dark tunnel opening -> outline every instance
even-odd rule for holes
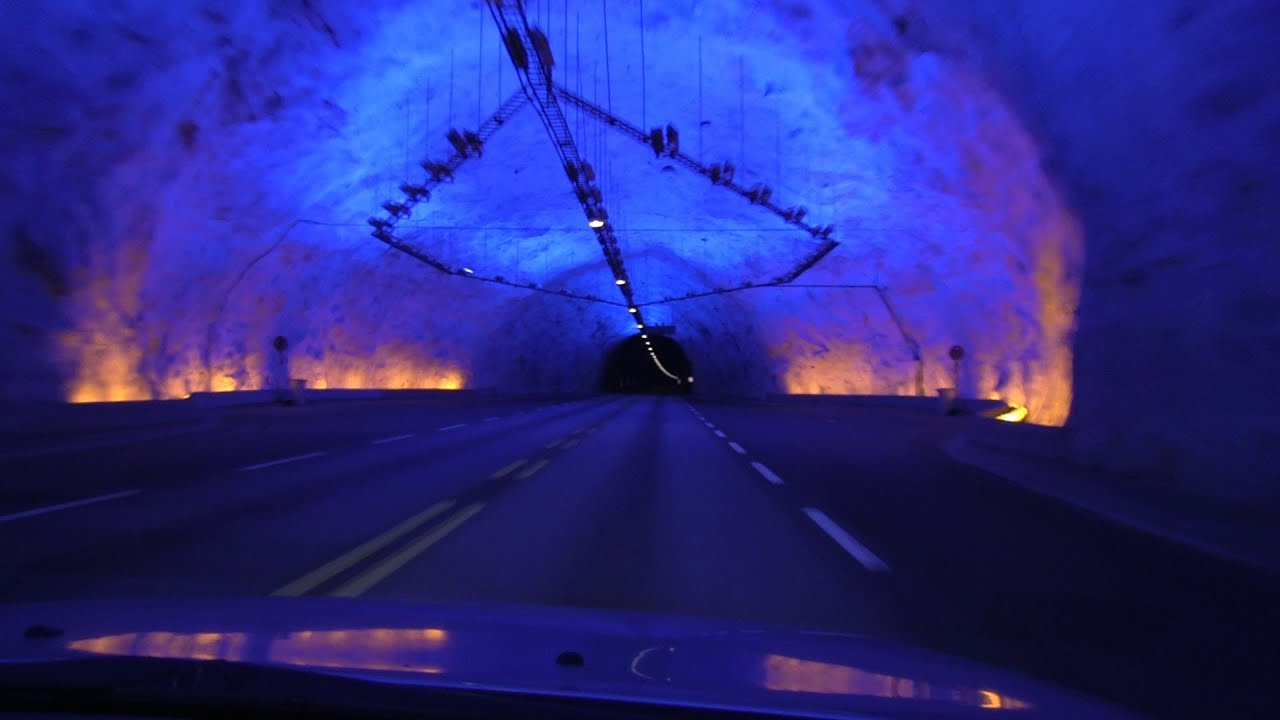
[[[692,392],[695,377],[691,362],[680,344],[673,339],[662,335],[650,334],[632,336],[616,344],[607,354],[599,385],[604,392],[646,394],[688,394]]]

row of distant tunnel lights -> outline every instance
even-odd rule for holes
[[[640,337],[643,341],[647,351],[655,365],[664,375],[673,380],[679,385],[683,382],[680,377],[670,372],[661,362],[658,358],[647,333],[642,332],[645,328],[643,322],[638,321],[636,324],[636,329],[642,331]],[[626,285],[627,280],[621,278],[617,278],[614,283],[620,287]],[[633,315],[637,315],[639,311],[636,306],[629,306],[628,311]],[[601,223],[597,225],[592,224],[593,229],[603,226],[603,221],[597,220],[592,220],[591,223]],[[690,377],[687,381],[692,382],[694,378]]]
[[[680,377],[670,372],[661,362],[658,358],[648,334],[642,332],[640,336],[644,342],[647,351],[655,365],[664,375],[680,384],[684,382]],[[591,219],[588,224],[592,229],[598,229],[604,226],[605,222],[600,219]],[[616,278],[614,284],[620,287],[627,285],[626,278]],[[628,308],[629,314],[638,315],[640,309],[633,305]],[[469,275],[474,274],[474,270],[468,267],[462,267],[461,271]],[[636,329],[642,331],[646,328],[644,323],[637,321]],[[689,377],[687,382],[692,382],[693,378]]]

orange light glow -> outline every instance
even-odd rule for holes
[[[995,416],[995,419],[1007,422],[1019,423],[1025,421],[1028,415],[1028,410],[1026,407],[1014,405],[1010,410]]]
[[[826,694],[836,694],[925,701],[942,700],[969,707],[1023,710],[1033,708],[1030,703],[992,690],[933,685],[919,680],[863,670],[855,667],[770,654],[764,657],[764,688],[775,691]]]
[[[66,396],[71,403],[136,401],[149,399],[152,393],[136,370],[141,360],[141,352],[132,348],[106,342],[93,342],[101,338],[81,338],[69,333],[63,337],[63,347],[73,346],[70,352],[79,357],[77,374],[67,383]]]
[[[881,697],[899,697],[898,691],[910,691],[909,698],[917,698],[917,685],[922,689],[928,687],[917,683],[899,684],[897,677],[865,671],[852,667],[775,655],[766,655],[764,662],[765,678],[764,685],[768,690],[830,694],[845,694]]]
[[[96,654],[115,655],[126,655],[165,658],[216,659],[235,661],[244,660],[248,639],[245,633],[208,633],[180,634],[164,632],[130,633],[77,640],[68,644],[69,649]]]
[[[216,363],[207,373],[193,354],[186,363],[149,375],[142,371],[150,366],[151,360],[140,351],[125,344],[86,341],[83,333],[67,333],[60,345],[76,371],[66,385],[65,396],[68,402],[77,403],[183,399],[195,392],[228,392],[266,389],[270,387],[266,353],[253,353]],[[467,379],[461,368],[441,364],[433,358],[423,357],[421,351],[405,347],[380,347],[371,351],[370,357],[324,356],[317,358],[301,353],[290,362],[289,377],[305,380],[310,389],[421,389],[458,390],[466,387]]]
[[[912,369],[907,363],[897,368],[887,369],[873,364],[871,355],[865,346],[835,338],[828,340],[820,352],[813,350],[810,341],[795,333],[789,333],[782,343],[772,349],[772,355],[786,365],[781,377],[781,383],[787,394],[909,395],[914,393]]]
[[[270,636],[265,661],[300,666],[440,674],[445,671],[439,663],[438,652],[448,641],[448,631],[438,628],[370,628],[342,630],[306,630]],[[173,633],[169,632],[144,632],[80,639],[68,643],[68,649],[95,654],[211,660],[218,659],[234,661],[245,660],[250,638],[246,633],[230,632]]]
[[[212,390],[215,392],[230,392],[237,390],[237,384],[235,378],[228,376],[220,376],[214,378],[212,384]]]
[[[991,690],[982,689],[978,691],[980,700],[979,707],[986,709],[1026,710],[1031,708],[1030,704],[1020,699],[1001,694]]]

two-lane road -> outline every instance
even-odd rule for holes
[[[1043,678],[1166,715],[1197,716],[1209,708],[1244,717],[1268,706],[1270,670],[1280,666],[1272,610],[1280,601],[1275,579],[1219,562],[1078,513],[952,461],[936,448],[955,427],[949,419],[880,409],[729,403],[650,397],[600,397],[569,402],[382,402],[237,410],[208,427],[175,436],[0,460],[0,602],[99,597],[312,595],[424,601],[572,606],[708,616],[732,621],[852,632],[932,648],[1032,672]]]
[[[469,423],[432,415],[433,428],[416,421],[404,432],[383,431],[325,447],[287,442],[269,452],[206,446],[189,467],[152,460],[149,446],[135,449],[136,475],[119,462],[100,472],[90,465],[44,491],[48,512],[15,509],[0,526],[2,572],[23,580],[0,589],[4,601],[136,595],[369,595],[414,600],[549,604],[701,615],[896,637],[901,625],[880,568],[865,568],[809,516],[779,499],[778,489],[732,446],[708,432],[683,401],[666,398],[613,398],[534,408],[496,419]],[[359,424],[359,408],[353,408],[337,422]],[[234,427],[224,433],[227,443],[243,441]],[[96,502],[75,506],[74,491]],[[190,439],[192,446],[220,439],[215,436]],[[329,415],[305,419],[327,427]]]

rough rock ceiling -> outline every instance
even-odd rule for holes
[[[109,9],[53,4],[9,15],[4,60],[11,96],[24,110],[4,118],[18,151],[6,160],[4,215],[31,245],[30,260],[5,268],[15,305],[57,356],[47,383],[73,400],[172,397],[196,390],[263,386],[270,338],[283,333],[294,340],[293,372],[321,386],[586,388],[593,385],[606,348],[633,330],[625,310],[447,277],[370,239],[366,219],[420,172],[417,161],[448,152],[447,130],[472,128],[515,90],[514,75],[488,15],[478,2],[287,2],[274,4],[117,2]],[[556,81],[642,127],[673,124],[687,150],[708,162],[733,160],[740,182],[769,184],[780,204],[806,206],[813,223],[835,225],[839,249],[800,280],[807,285],[883,285],[922,350],[925,388],[948,385],[946,349],[958,342],[970,350],[963,387],[1030,406],[1039,421],[1061,422],[1070,403],[1070,335],[1081,261],[1079,232],[1039,169],[1039,150],[996,94],[965,64],[908,46],[891,16],[870,3],[767,2],[746,13],[738,2],[650,2],[642,18],[638,4],[548,2],[527,3],[557,55]],[[915,392],[917,365],[876,292],[861,288],[760,289],[651,307],[654,317],[672,324],[709,392]],[[584,154],[596,168],[641,302],[771,276],[813,247],[813,239],[585,116],[569,112]],[[612,280],[540,125],[526,112],[494,136],[483,155],[409,219],[414,238],[445,260],[546,287],[613,298]]]

